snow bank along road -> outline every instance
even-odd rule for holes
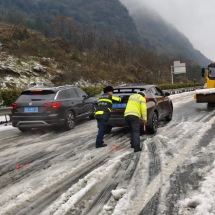
[[[96,121],[82,120],[72,131],[66,132],[46,131],[36,130],[26,133],[22,133],[10,126],[0,126],[0,215],[11,215],[107,215],[111,214],[116,215],[188,215],[201,215],[215,214],[214,198],[215,188],[214,172],[215,138],[214,128],[215,124],[214,107],[209,107],[205,104],[196,104],[192,92],[171,96],[174,106],[174,113],[173,120],[168,123],[161,121],[157,134],[153,136],[146,134],[140,137],[144,150],[140,153],[134,153],[130,146],[129,133],[128,129],[113,129],[112,133],[104,137],[108,147],[96,149],[94,145],[97,130]]]

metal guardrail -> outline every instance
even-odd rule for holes
[[[2,107],[4,108],[0,108],[0,116],[5,116],[5,121],[0,121],[0,124],[9,123],[7,122],[11,121],[11,108],[9,107]],[[9,120],[8,118],[9,115]]]
[[[195,91],[197,89],[201,89],[204,87],[200,86],[196,86],[196,87],[182,88],[175,89],[171,89],[163,90],[164,92],[168,92],[172,95],[173,94],[177,94],[185,92]]]
[[[9,107],[2,107],[4,108],[0,108],[0,115],[10,115],[11,113],[11,108]]]

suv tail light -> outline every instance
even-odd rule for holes
[[[60,101],[56,102],[52,102],[43,104],[43,106],[51,108],[60,108],[62,106],[62,102],[58,102]]]
[[[146,102],[150,101],[149,100],[149,98],[145,98]]]
[[[20,107],[20,105],[16,103],[12,103],[11,105],[11,109],[15,109]]]

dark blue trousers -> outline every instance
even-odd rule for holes
[[[98,146],[103,144],[104,143],[103,139],[105,132],[106,125],[108,120],[104,119],[97,119],[98,127],[98,134],[96,140],[96,145],[98,145]]]
[[[134,150],[139,150],[140,148],[140,121],[139,117],[133,115],[129,115],[125,117],[125,119],[129,126],[131,130],[131,146],[134,146]]]

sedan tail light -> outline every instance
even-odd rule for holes
[[[20,105],[16,103],[12,103],[11,105],[11,109],[15,109],[20,107]]]
[[[149,100],[149,98],[145,98],[146,102],[150,101]]]
[[[62,102],[58,102],[60,101],[56,102],[52,102],[43,104],[43,106],[51,108],[60,108],[62,106]]]

